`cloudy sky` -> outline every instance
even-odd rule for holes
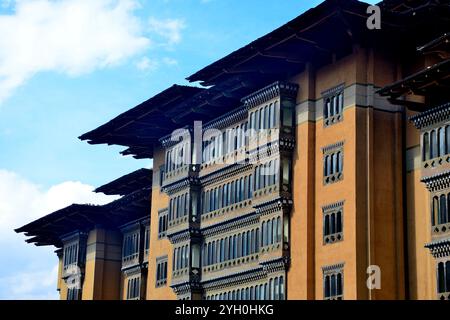
[[[73,203],[106,203],[113,199],[92,193],[93,188],[141,167],[150,167],[152,162],[119,156],[120,147],[92,146],[76,138],[175,83],[185,84],[184,78],[213,61],[283,24],[321,1],[313,0],[165,0],[0,0],[0,262],[0,299],[57,299],[56,284],[56,256],[53,248],[24,244],[24,236],[13,233],[14,229],[32,220]]]

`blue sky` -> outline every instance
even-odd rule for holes
[[[138,160],[118,155],[125,148],[110,146],[92,146],[77,139],[79,135],[93,129],[175,83],[186,84],[184,78],[208,64],[283,24],[321,1],[280,0],[153,0],[149,1],[119,0],[0,0],[0,258],[0,299],[57,299],[55,288],[55,272],[56,258],[52,248],[39,248],[23,243],[23,236],[14,234],[11,229],[74,202],[104,203],[112,199],[91,193],[92,188],[139,168],[152,166],[150,160]]]

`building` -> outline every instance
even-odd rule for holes
[[[449,299],[450,285],[449,183],[450,121],[449,31],[450,3],[444,0],[386,0],[380,3],[381,29],[370,30],[367,25],[367,4],[354,0],[327,0],[277,29],[186,78],[202,87],[174,85],[80,138],[92,144],[114,144],[126,147],[124,155],[153,159],[153,172],[132,173],[97,190],[109,194],[121,194],[123,198],[103,207],[73,205],[16,230],[33,237],[27,242],[58,247],[61,268],[59,286],[62,298],[105,299],[208,299],[212,300],[361,299]],[[76,265],[75,271],[65,272],[69,265]],[[78,291],[70,288],[73,281]]]

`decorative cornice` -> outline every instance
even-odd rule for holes
[[[342,270],[344,267],[345,263],[343,262],[335,264],[332,265],[324,266],[322,268],[323,273],[329,273],[342,271]]]
[[[287,257],[278,257],[273,259],[264,261],[264,262],[259,263],[263,266],[263,270],[268,274],[286,270],[289,264],[289,258]]]
[[[324,154],[329,152],[332,151],[336,150],[343,147],[345,141],[341,141],[324,147],[322,147],[322,151]]]
[[[226,276],[215,279],[209,280],[202,282],[203,288],[208,290],[219,289],[246,283],[259,280],[265,278],[267,275],[262,266],[257,267],[252,269],[234,273]]]
[[[434,258],[439,258],[446,257],[450,256],[450,238],[445,238],[447,239],[437,240],[439,241],[434,241],[425,245],[426,246],[424,247],[429,249]]]
[[[217,234],[221,234],[231,230],[235,230],[236,229],[241,228],[259,223],[259,215],[257,212],[253,212],[244,216],[243,216],[228,220],[201,230],[204,237],[212,236]]]
[[[245,119],[247,119],[248,115],[248,110],[246,106],[241,106],[207,123],[203,126],[203,131],[210,129],[216,129],[220,130],[231,126],[234,124],[239,122]]]
[[[426,111],[420,113],[409,118],[411,122],[415,125],[417,129],[421,129],[430,125],[450,120],[450,102],[444,104],[430,109]]]
[[[236,163],[231,165],[224,168],[218,170],[212,173],[199,178],[200,182],[203,187],[210,185],[228,178],[229,177],[233,176],[238,175],[250,169],[253,169],[253,165],[248,163],[246,164]]]
[[[325,212],[326,211],[334,210],[335,209],[342,208],[344,204],[345,200],[341,200],[343,201],[334,202],[336,203],[329,204],[322,206],[322,210]]]
[[[170,229],[169,229],[167,233],[167,237],[173,245],[174,244],[178,244],[178,243],[190,240],[193,237],[201,237],[201,233],[198,227],[190,226],[188,227],[190,228],[174,233],[169,233]]]
[[[449,170],[430,176],[421,178],[421,182],[425,183],[427,189],[431,192],[437,191],[445,189],[450,188],[450,170]]]
[[[162,192],[169,194],[167,195],[171,195],[189,187],[194,186],[200,185],[200,181],[198,177],[193,176],[189,176],[184,178],[169,185],[167,185],[162,188]]]
[[[322,97],[324,98],[328,98],[326,97],[332,96],[344,91],[345,87],[345,83],[343,83],[335,87],[329,89],[322,92]]]
[[[261,89],[241,99],[241,102],[248,108],[252,108],[262,104],[274,98],[279,96],[295,98],[297,94],[299,87],[297,84],[279,81],[276,82]]]
[[[161,144],[163,148],[169,148],[185,140],[181,138],[181,136],[179,140],[172,140],[172,133],[169,134],[160,138],[159,141]],[[186,126],[178,129],[185,130],[187,130],[189,133],[191,137],[194,129],[190,126]]]
[[[256,212],[261,216],[264,216],[269,214],[274,213],[283,209],[283,207],[290,207],[290,204],[286,203],[283,203],[282,199],[279,197],[276,198],[258,205],[256,208]]]

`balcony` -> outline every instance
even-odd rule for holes
[[[122,270],[138,265],[139,265],[139,254],[137,251],[136,253],[126,256],[122,258]]]
[[[274,184],[261,189],[259,189],[253,192],[253,205],[255,206],[263,204],[279,198],[280,198],[281,194],[280,189],[278,184]]]
[[[258,257],[259,259],[259,253],[257,252],[252,254],[218,263],[202,267],[202,281],[207,281],[212,279],[224,277],[233,274],[237,272],[241,272],[248,269],[257,268],[259,265]]]
[[[169,171],[164,174],[164,178],[163,187],[170,185],[180,180],[187,179],[185,178],[193,177],[197,176],[199,171],[200,167],[199,165],[190,164],[186,164],[179,167]]]
[[[189,216],[187,213],[186,215],[176,218],[172,220],[169,220],[168,225],[167,233],[168,235],[172,234],[188,229],[189,225]]]
[[[242,216],[246,215],[254,211],[252,204],[252,199],[247,199],[228,206],[212,211],[202,214],[201,219],[202,228],[203,228],[219,223],[223,220],[228,220]]]

